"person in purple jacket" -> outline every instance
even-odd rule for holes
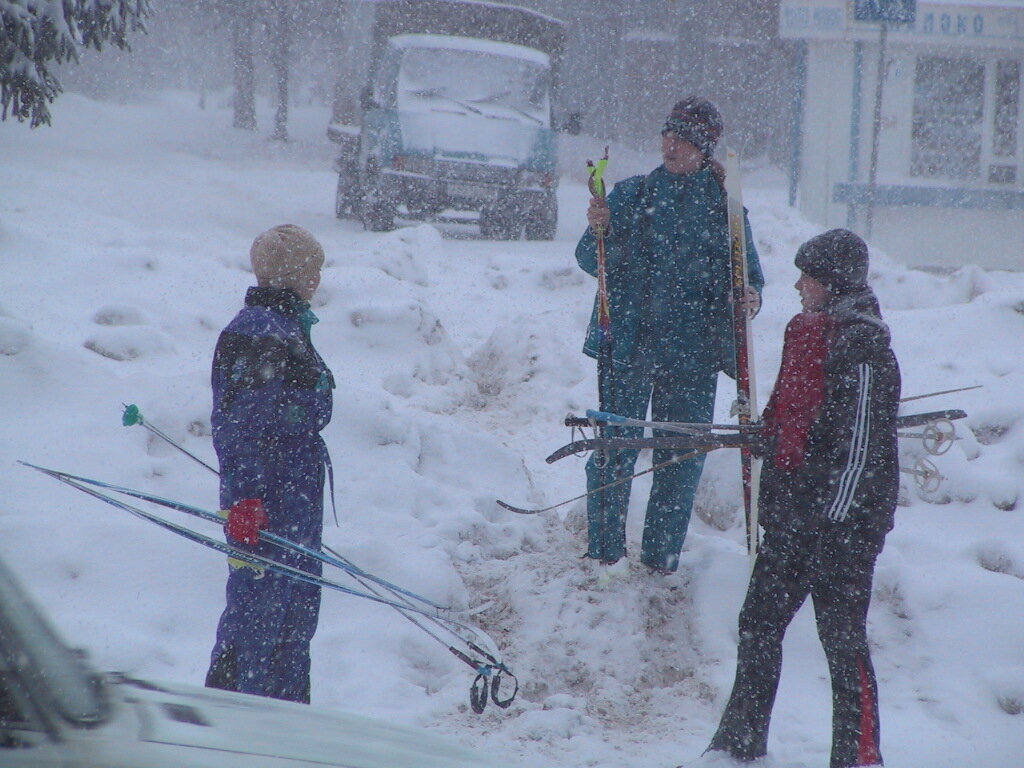
[[[319,434],[331,419],[333,376],[311,342],[311,326],[318,321],[308,305],[319,284],[325,251],[313,236],[303,228],[287,223],[260,234],[252,244],[250,255],[257,286],[248,288],[243,308],[221,333],[215,350],[212,372],[213,405],[212,416],[213,441],[220,465],[220,505],[229,511],[225,530],[230,543],[315,574],[321,573],[318,561],[259,542],[259,530],[266,530],[316,550],[321,544],[325,472],[330,466],[326,445]],[[205,686],[305,703],[310,702],[310,644],[318,623],[320,588],[231,560],[227,584],[226,607],[220,619]]]

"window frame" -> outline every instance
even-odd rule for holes
[[[1024,187],[1024,55],[1017,51],[964,48],[955,50],[927,48],[918,48],[911,51],[913,71],[909,95],[909,115],[907,131],[907,150],[905,170],[908,179],[919,184],[944,184],[996,190],[1018,190]],[[958,177],[944,172],[927,176],[913,171],[913,163],[915,147],[914,124],[918,78],[922,60],[927,58],[958,60],[968,60],[983,67],[981,135],[981,148],[976,177]],[[1001,61],[1016,64],[1018,74],[1017,111],[1014,127],[1016,133],[1013,155],[995,155],[997,91],[997,72]],[[991,176],[994,167],[1011,166],[1015,169],[1013,181],[992,181]]]

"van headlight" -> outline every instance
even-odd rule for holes
[[[522,169],[518,175],[518,186],[525,188],[549,188],[553,186],[555,182],[554,174],[547,172],[534,171]]]
[[[392,163],[392,167],[396,170],[428,176],[433,176],[435,169],[435,163],[433,158],[420,155],[408,155],[400,154],[395,156]]]

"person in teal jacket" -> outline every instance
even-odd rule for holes
[[[711,158],[724,126],[718,109],[708,100],[691,96],[675,104],[662,131],[663,164],[647,175],[633,176],[616,184],[606,199],[592,197],[587,215],[590,226],[577,245],[576,258],[583,270],[597,276],[597,229],[605,230],[607,281],[613,345],[613,363],[603,400],[606,408],[622,416],[644,420],[650,403],[652,421],[711,422],[719,370],[735,376],[727,216],[723,168]],[[647,508],[640,561],[656,573],[675,572],[690,518],[694,496],[704,459],[694,458],[656,471]],[[625,556],[625,524],[631,484],[627,482],[588,497],[588,557],[611,565]],[[586,466],[588,491],[632,474],[638,452],[621,450],[605,456],[595,452]],[[746,222],[749,288],[743,304],[752,315],[759,309],[763,279],[752,235]],[[583,353],[596,358],[599,349],[596,301]],[[616,428],[617,436],[640,436],[641,428]],[[673,451],[655,451],[655,464],[671,459]]]

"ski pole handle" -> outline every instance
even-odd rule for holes
[[[595,164],[592,160],[587,160],[588,182],[588,188],[592,196],[602,200],[606,199],[606,188],[603,176],[608,162],[608,147],[605,147],[603,156]],[[603,239],[606,233],[606,226],[602,224],[598,226],[591,226],[598,240],[599,250],[603,251]]]
[[[134,404],[124,404],[124,410],[122,416],[122,425],[127,427],[136,425],[145,424],[140,410],[138,406]]]
[[[587,162],[587,168],[589,176],[588,183],[588,187],[593,197],[606,198],[606,189],[603,177],[609,158],[608,147],[606,146],[602,157],[595,163],[589,159]]]
[[[123,404],[122,425],[127,426],[141,425],[148,431],[204,467],[215,475],[219,476],[219,472],[197,456],[189,451],[158,428],[146,421],[137,405],[131,404]]]

